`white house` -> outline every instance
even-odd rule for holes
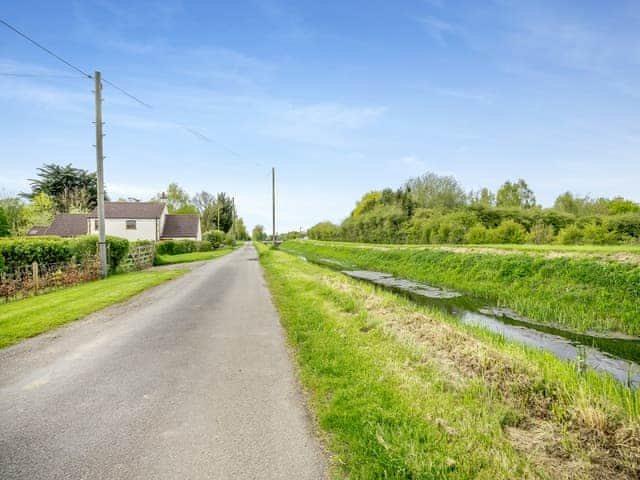
[[[105,202],[105,226],[106,234],[127,239],[131,241],[142,240],[149,240],[153,241],[175,239],[182,239],[201,240],[200,216],[195,214],[169,214],[165,202]],[[97,209],[93,210],[90,214],[60,214],[56,216],[50,227],[38,227],[31,230],[30,235],[57,235],[65,237],[70,237],[98,233],[98,226]]]

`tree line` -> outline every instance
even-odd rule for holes
[[[640,242],[640,204],[621,197],[609,198],[593,198],[565,192],[557,197],[552,208],[544,208],[537,203],[535,195],[525,180],[507,181],[494,193],[488,188],[467,192],[454,177],[428,173],[411,179],[395,190],[389,188],[365,193],[348,217],[339,226],[327,221],[316,224],[308,232],[310,239],[337,240],[382,243],[440,243],[453,244],[526,243],[593,244],[598,245]]]

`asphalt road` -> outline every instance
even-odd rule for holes
[[[62,328],[0,351],[0,479],[319,479],[325,477],[326,459],[316,439],[297,383],[291,359],[253,247],[247,245],[236,252],[199,267],[180,278],[149,291],[124,304],[110,308]]]

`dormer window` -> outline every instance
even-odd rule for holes
[[[137,226],[136,224],[136,220],[126,220],[126,229],[129,230],[136,230]]]

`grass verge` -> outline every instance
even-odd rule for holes
[[[333,460],[334,478],[436,479],[587,478],[636,478],[640,471],[640,394],[625,388],[612,379],[590,373],[579,375],[573,366],[543,352],[534,351],[483,330],[458,324],[453,317],[411,304],[404,299],[278,251],[257,246],[270,288],[300,368],[301,380],[310,392],[311,405]]]
[[[99,280],[55,291],[38,296],[19,300],[0,306],[0,348],[14,344],[26,338],[34,336],[52,329],[71,321],[76,320],[108,306],[125,300],[147,289],[179,276],[186,270],[165,270],[163,271],[144,271],[113,275],[104,280]]]
[[[156,255],[155,261],[155,265],[169,265],[181,263],[185,263],[210,260],[221,257],[232,252],[235,248],[224,248],[211,251],[201,252],[196,252],[173,255]]]
[[[344,262],[357,268],[387,272],[405,278],[454,289],[511,308],[521,314],[538,321],[561,325],[580,331],[619,332],[631,335],[640,335],[640,266],[628,263],[576,256],[549,257],[521,252],[499,253],[464,251],[451,251],[440,248],[385,247],[305,241],[289,241],[280,246],[285,250],[304,254],[312,258],[327,258]]]

